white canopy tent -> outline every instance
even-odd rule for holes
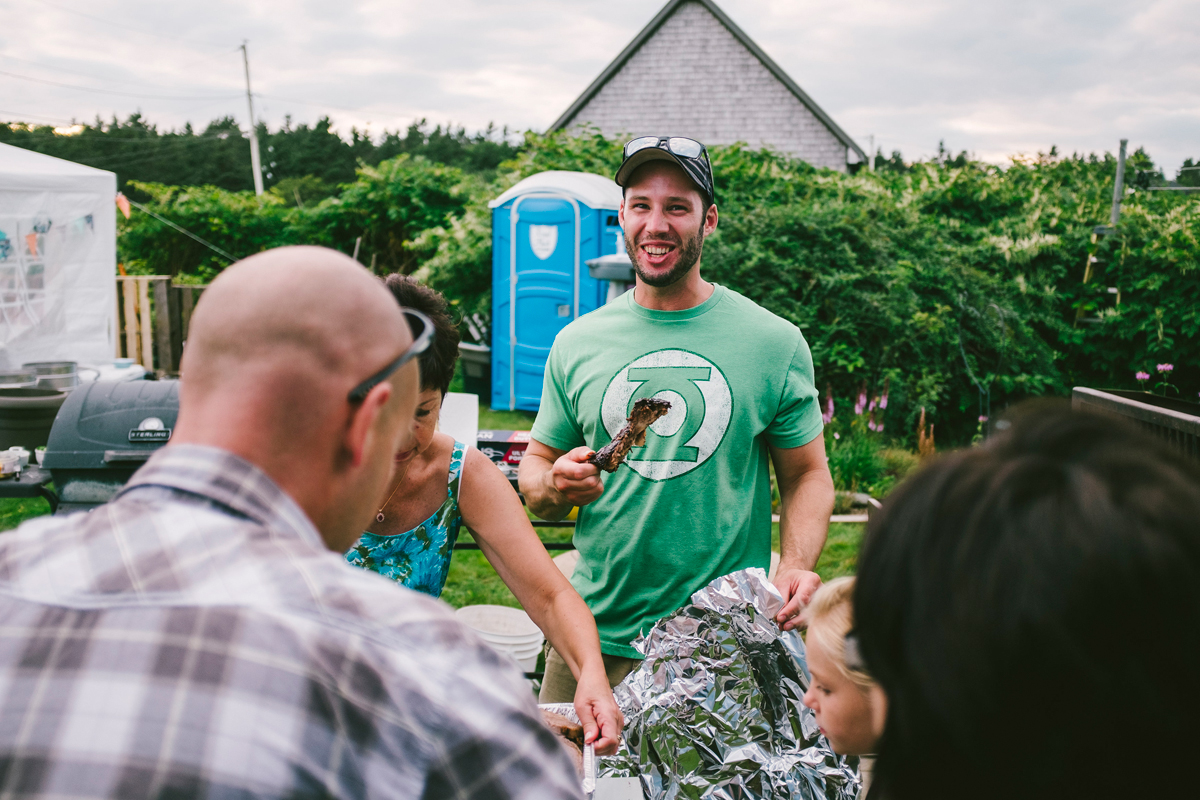
[[[90,364],[114,359],[116,323],[116,241],[115,198],[118,186],[115,174],[0,143],[0,369],[12,369],[30,361],[67,360]]]

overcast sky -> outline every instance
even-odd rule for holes
[[[354,125],[376,132],[404,127],[416,117],[480,128],[491,122],[518,130],[544,130],[659,10],[661,3],[625,0],[344,0],[337,2],[261,0],[0,0],[0,119],[56,123],[141,112],[162,127],[201,125],[218,116],[247,117],[240,43],[248,39],[257,114],[275,128],[286,114],[309,123],[327,113],[342,132]],[[1171,177],[1184,157],[1200,158],[1200,0],[717,0],[723,9],[866,150],[870,133],[886,152],[899,148],[907,159],[932,155],[939,143],[998,163],[1017,153],[1115,150],[1121,137],[1146,148]]]

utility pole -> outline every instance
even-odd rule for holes
[[[264,193],[259,148],[257,137],[250,82],[247,47],[245,40],[241,46],[243,54],[245,72],[247,97],[249,116],[249,128],[253,179],[256,196],[260,196]]]
[[[1126,157],[1127,139],[1121,139],[1118,160],[1111,214],[1111,226],[1116,227],[1119,220],[1121,202],[1123,195],[1123,188]]]
[[[873,133],[868,136],[869,143],[869,147],[868,170],[873,173],[875,169],[875,137]]]

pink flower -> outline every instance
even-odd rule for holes
[[[833,437],[835,440],[839,440],[840,438],[840,434],[836,432],[834,432]]]
[[[834,402],[832,396],[827,396],[824,413],[822,415],[823,422],[826,426],[831,423],[834,415]]]
[[[1167,363],[1162,364],[1157,364],[1157,371],[1164,374],[1173,371],[1173,364]]]
[[[978,422],[982,424],[983,423],[987,422],[989,418],[985,415],[980,415],[978,418]]]
[[[1137,371],[1135,375],[1136,380],[1143,382],[1150,379],[1150,374],[1146,372],[1142,371]]]
[[[867,405],[866,383],[864,381],[860,389],[854,408],[856,416],[861,416]]]

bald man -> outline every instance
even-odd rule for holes
[[[0,538],[0,790],[6,795],[75,797],[578,797],[580,783],[563,751],[542,724],[523,676],[455,622],[447,606],[347,564],[341,554],[366,526],[390,477],[393,455],[411,434],[418,384],[416,355],[429,338],[412,334],[391,293],[350,258],[319,248],[282,248],[248,258],[225,271],[206,291],[193,316],[182,372],[179,417],[171,443],[154,455],[113,501],[89,514],[36,520]]]

